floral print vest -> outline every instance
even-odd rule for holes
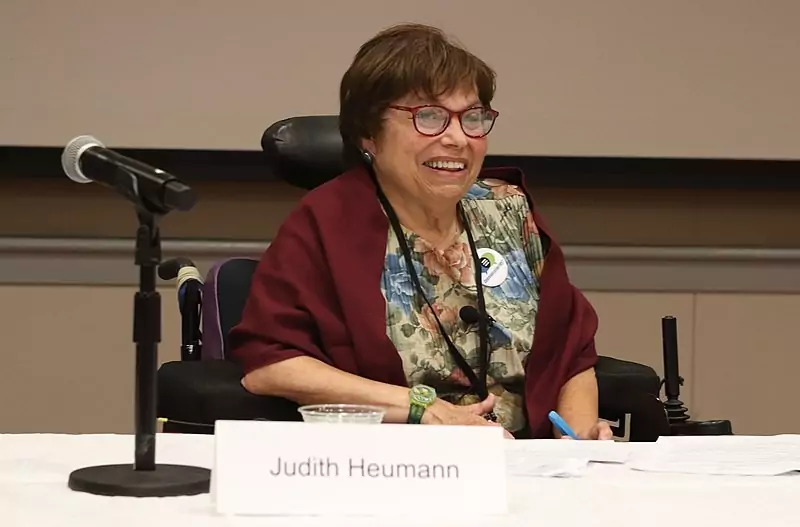
[[[490,392],[496,395],[495,412],[504,428],[513,432],[525,427],[523,390],[526,360],[532,346],[539,295],[539,281],[544,260],[543,244],[525,195],[518,187],[496,180],[480,180],[470,190],[461,202],[477,248],[490,248],[502,255],[508,266],[507,278],[498,285],[483,287],[488,315],[496,321],[490,329],[490,358],[487,382]],[[435,388],[440,397],[455,404],[470,404],[478,401],[475,395],[465,395],[470,383],[452,358],[429,306],[416,292],[394,231],[390,227],[381,286],[386,302],[387,334],[399,352],[409,385],[426,384]],[[437,249],[413,232],[404,230],[417,275],[427,298],[452,341],[465,357],[468,364],[477,372],[479,361],[479,340],[477,324],[468,325],[459,318],[459,310],[465,306],[477,306],[474,268],[466,233],[444,251]]]

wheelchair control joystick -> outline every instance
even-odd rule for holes
[[[683,384],[684,380],[679,374],[677,346],[677,329],[675,316],[662,317],[662,337],[664,372],[664,390],[666,398],[664,404],[670,425],[686,422],[689,418],[688,410],[680,399],[680,388]]]
[[[700,435],[732,435],[732,423],[728,420],[717,420],[695,421],[691,420],[688,409],[680,399],[680,388],[685,380],[679,375],[677,334],[677,322],[675,317],[671,316],[662,317],[662,334],[664,373],[663,383],[665,396],[664,406],[669,424],[671,435],[695,436]]]

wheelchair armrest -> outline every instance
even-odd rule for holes
[[[660,398],[660,378],[652,367],[633,362],[601,356],[595,367],[599,396],[599,416],[610,422],[615,436],[630,441],[655,441],[658,437],[670,434],[668,419]]]
[[[238,365],[228,360],[205,360],[201,361],[175,361],[162,364],[158,372],[158,416],[191,423],[212,424],[217,420],[242,420],[261,419],[287,421],[302,419],[295,403],[282,398],[256,395],[249,392],[241,385],[242,371]]]
[[[650,394],[658,397],[660,391],[660,378],[653,368],[646,365],[605,356],[599,356],[595,369],[599,391],[603,393],[625,392],[630,391]]]

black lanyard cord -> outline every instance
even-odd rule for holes
[[[488,336],[488,319],[483,292],[481,266],[473,236],[463,208],[459,202],[458,211],[467,234],[475,273],[479,317],[478,324],[480,347],[480,354],[479,358],[481,378],[479,378],[456,347],[445,330],[436,312],[422,289],[418,276],[414,268],[410,250],[398,218],[393,208],[375,179],[378,197],[385,211],[399,243],[411,279],[418,293],[425,301],[434,316],[442,336],[453,359],[467,377],[471,385],[482,401],[488,397],[487,377],[489,353]]]

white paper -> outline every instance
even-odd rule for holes
[[[775,436],[673,436],[660,438],[652,447],[636,453],[632,456],[629,464],[630,468],[641,471],[715,475],[774,476],[800,471],[800,435],[777,435]]]
[[[549,459],[538,456],[533,456],[529,455],[524,452],[507,452],[506,463],[508,475],[516,477],[578,477],[584,475],[588,467],[589,461],[585,459]]]
[[[624,463],[630,455],[630,451],[626,443],[619,443],[612,441],[579,441],[557,439],[553,440],[526,440],[508,441],[506,448],[506,466],[509,474],[513,476],[568,477],[582,476],[591,462],[610,463]]]

